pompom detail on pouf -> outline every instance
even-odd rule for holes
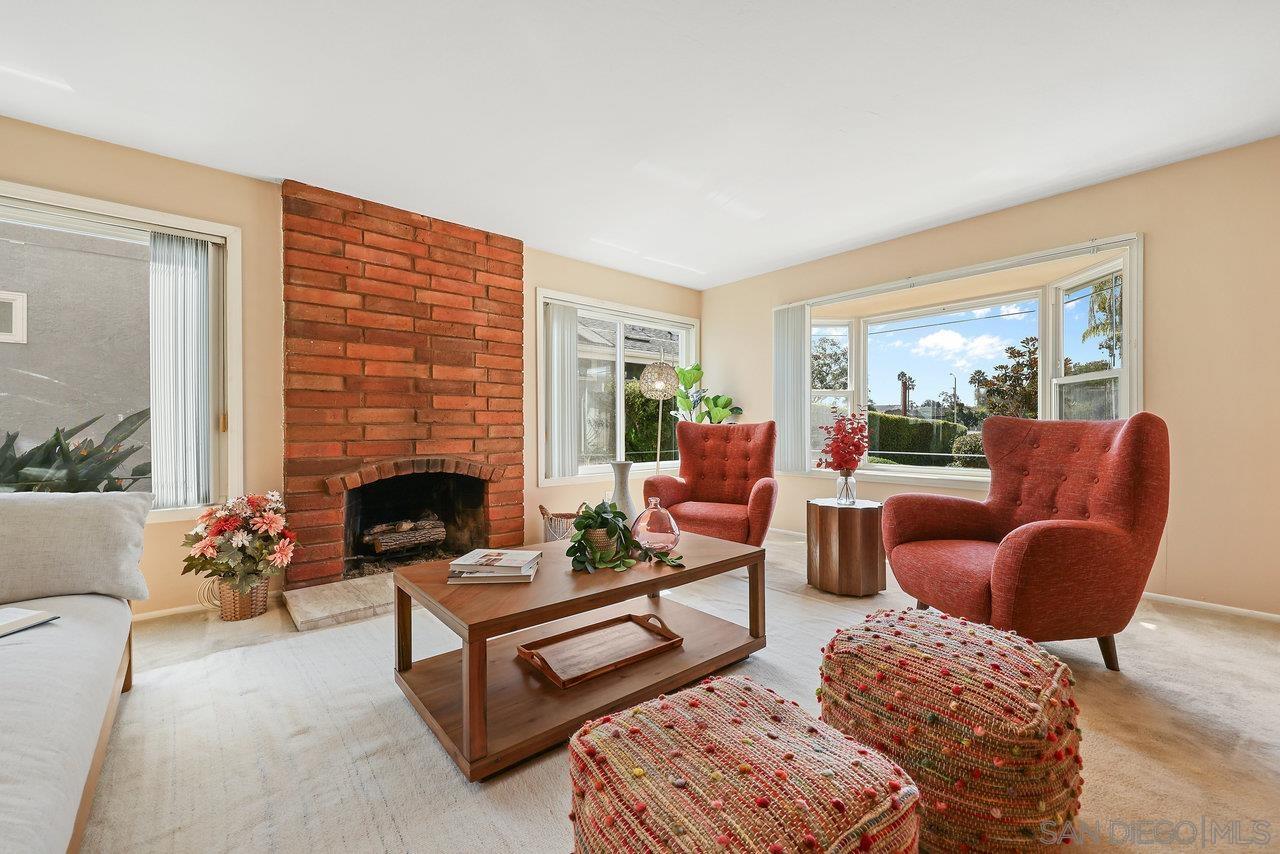
[[[569,741],[575,850],[583,854],[662,851],[695,852],[916,852],[918,847],[917,790],[909,776],[881,755],[810,716],[792,702],[746,677],[712,678],[682,691],[585,724]]]
[[[1077,811],[1083,784],[1073,676],[1066,665],[1022,636],[935,612],[882,610],[867,616],[864,624],[838,631],[824,649],[818,696],[824,721],[887,755],[912,777],[920,789],[921,850],[941,852],[1039,851]]]

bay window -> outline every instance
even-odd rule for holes
[[[548,291],[539,291],[539,407],[542,438],[540,474],[543,481],[607,473],[609,463],[620,459],[652,466],[661,439],[661,460],[676,461],[674,399],[662,402],[662,414],[659,418],[659,402],[645,397],[640,390],[639,377],[647,365],[661,361],[683,366],[695,361],[696,322],[692,320]]]
[[[928,277],[920,277],[802,304],[781,307],[776,311],[808,318],[808,411],[792,414],[791,404],[777,397],[780,446],[784,446],[802,423],[810,469],[816,466],[825,437],[820,427],[855,408],[867,413],[871,449],[859,473],[891,480],[906,477],[983,478],[987,467],[981,441],[982,422],[991,415],[1037,418],[1102,420],[1124,418],[1141,408],[1137,306],[1140,296],[1140,239],[1134,236]],[[775,374],[792,376],[794,358],[778,358]]]

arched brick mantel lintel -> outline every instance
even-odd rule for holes
[[[386,478],[409,474],[433,472],[462,474],[496,483],[504,478],[506,470],[505,465],[492,465],[458,457],[437,455],[403,458],[373,462],[347,473],[326,478],[325,485],[329,494],[336,495],[357,487]]]

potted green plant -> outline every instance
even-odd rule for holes
[[[674,415],[682,420],[719,424],[742,415],[743,409],[739,406],[735,406],[732,396],[712,394],[699,386],[704,374],[699,362],[686,367],[675,369],[680,386],[675,395],[677,411]]]
[[[593,507],[584,503],[579,509],[573,524],[574,529],[566,555],[572,558],[573,570],[591,572],[600,569],[611,569],[622,572],[641,562],[657,562],[673,567],[683,567],[680,556],[644,547],[635,540],[625,515],[615,504],[602,502]]]

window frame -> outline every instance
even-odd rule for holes
[[[214,299],[218,302],[211,311],[211,341],[218,342],[219,352],[215,353],[215,374],[222,382],[211,381],[219,396],[211,408],[220,423],[214,425],[215,448],[213,504],[244,492],[244,386],[242,261],[243,257],[242,230],[237,226],[0,180],[0,198],[7,198],[15,202],[55,208],[68,215],[85,217],[103,224],[170,232],[184,236],[215,240],[223,244],[219,266],[221,277]],[[208,504],[191,507],[152,509],[148,515],[148,524],[196,519]]]
[[[23,292],[0,291],[0,302],[9,303],[12,307],[12,330],[8,332],[0,331],[0,343],[17,344],[27,344],[27,294]]]
[[[1086,269],[1049,284],[1054,302],[1053,370],[1050,377],[1049,398],[1050,418],[1061,418],[1059,392],[1061,386],[1115,377],[1119,379],[1119,395],[1122,411],[1132,415],[1129,388],[1131,381],[1127,367],[1132,356],[1131,337],[1128,332],[1130,325],[1125,258],[1115,258]],[[1121,368],[1067,375],[1062,371],[1065,354],[1065,294],[1071,289],[1111,273],[1119,273],[1122,277],[1121,293],[1122,299],[1121,324]]]
[[[547,477],[546,420],[545,306],[553,302],[571,305],[578,310],[579,316],[614,322],[620,327],[630,324],[681,332],[680,353],[672,354],[673,364],[684,365],[698,361],[700,324],[697,318],[665,312],[543,288],[537,288],[535,333],[537,370],[535,392],[539,435],[536,462],[539,487],[607,481],[614,477],[610,464],[580,465],[576,475],[565,477]],[[615,396],[615,451],[623,446],[625,426],[625,396],[618,392]],[[624,384],[626,359],[615,356],[615,388],[620,391]],[[635,462],[632,469],[633,475],[656,471],[654,462]],[[619,334],[615,347],[615,354],[624,353],[623,335]],[[678,465],[678,461],[664,461],[665,466]],[[675,401],[667,401],[663,406],[669,409]]]
[[[929,286],[976,275],[1078,256],[1124,249],[1123,254],[1033,289],[943,303],[904,311],[865,317],[850,326],[850,389],[861,408],[866,406],[866,326],[873,322],[939,313],[949,307],[960,311],[1037,295],[1039,302],[1040,361],[1038,399],[1038,419],[1057,417],[1057,386],[1062,383],[1062,294],[1068,289],[1117,267],[1122,276],[1122,318],[1123,330],[1121,380],[1121,418],[1143,410],[1142,329],[1143,234],[1131,233],[866,287],[805,301],[810,310],[806,357],[811,355],[813,326],[837,325],[840,321],[813,317],[812,308],[903,290]],[[873,482],[980,489],[990,483],[990,470],[949,468],[944,466],[888,466],[866,463],[858,468],[857,477]],[[816,468],[817,453],[810,448],[806,471],[791,474],[830,477],[830,471]],[[802,414],[804,434],[807,442],[811,432],[812,385],[810,372],[809,396]],[[1077,376],[1094,380],[1112,372],[1095,372]],[[1066,383],[1081,381],[1073,374]],[[1049,369],[1046,354],[1054,355]]]

